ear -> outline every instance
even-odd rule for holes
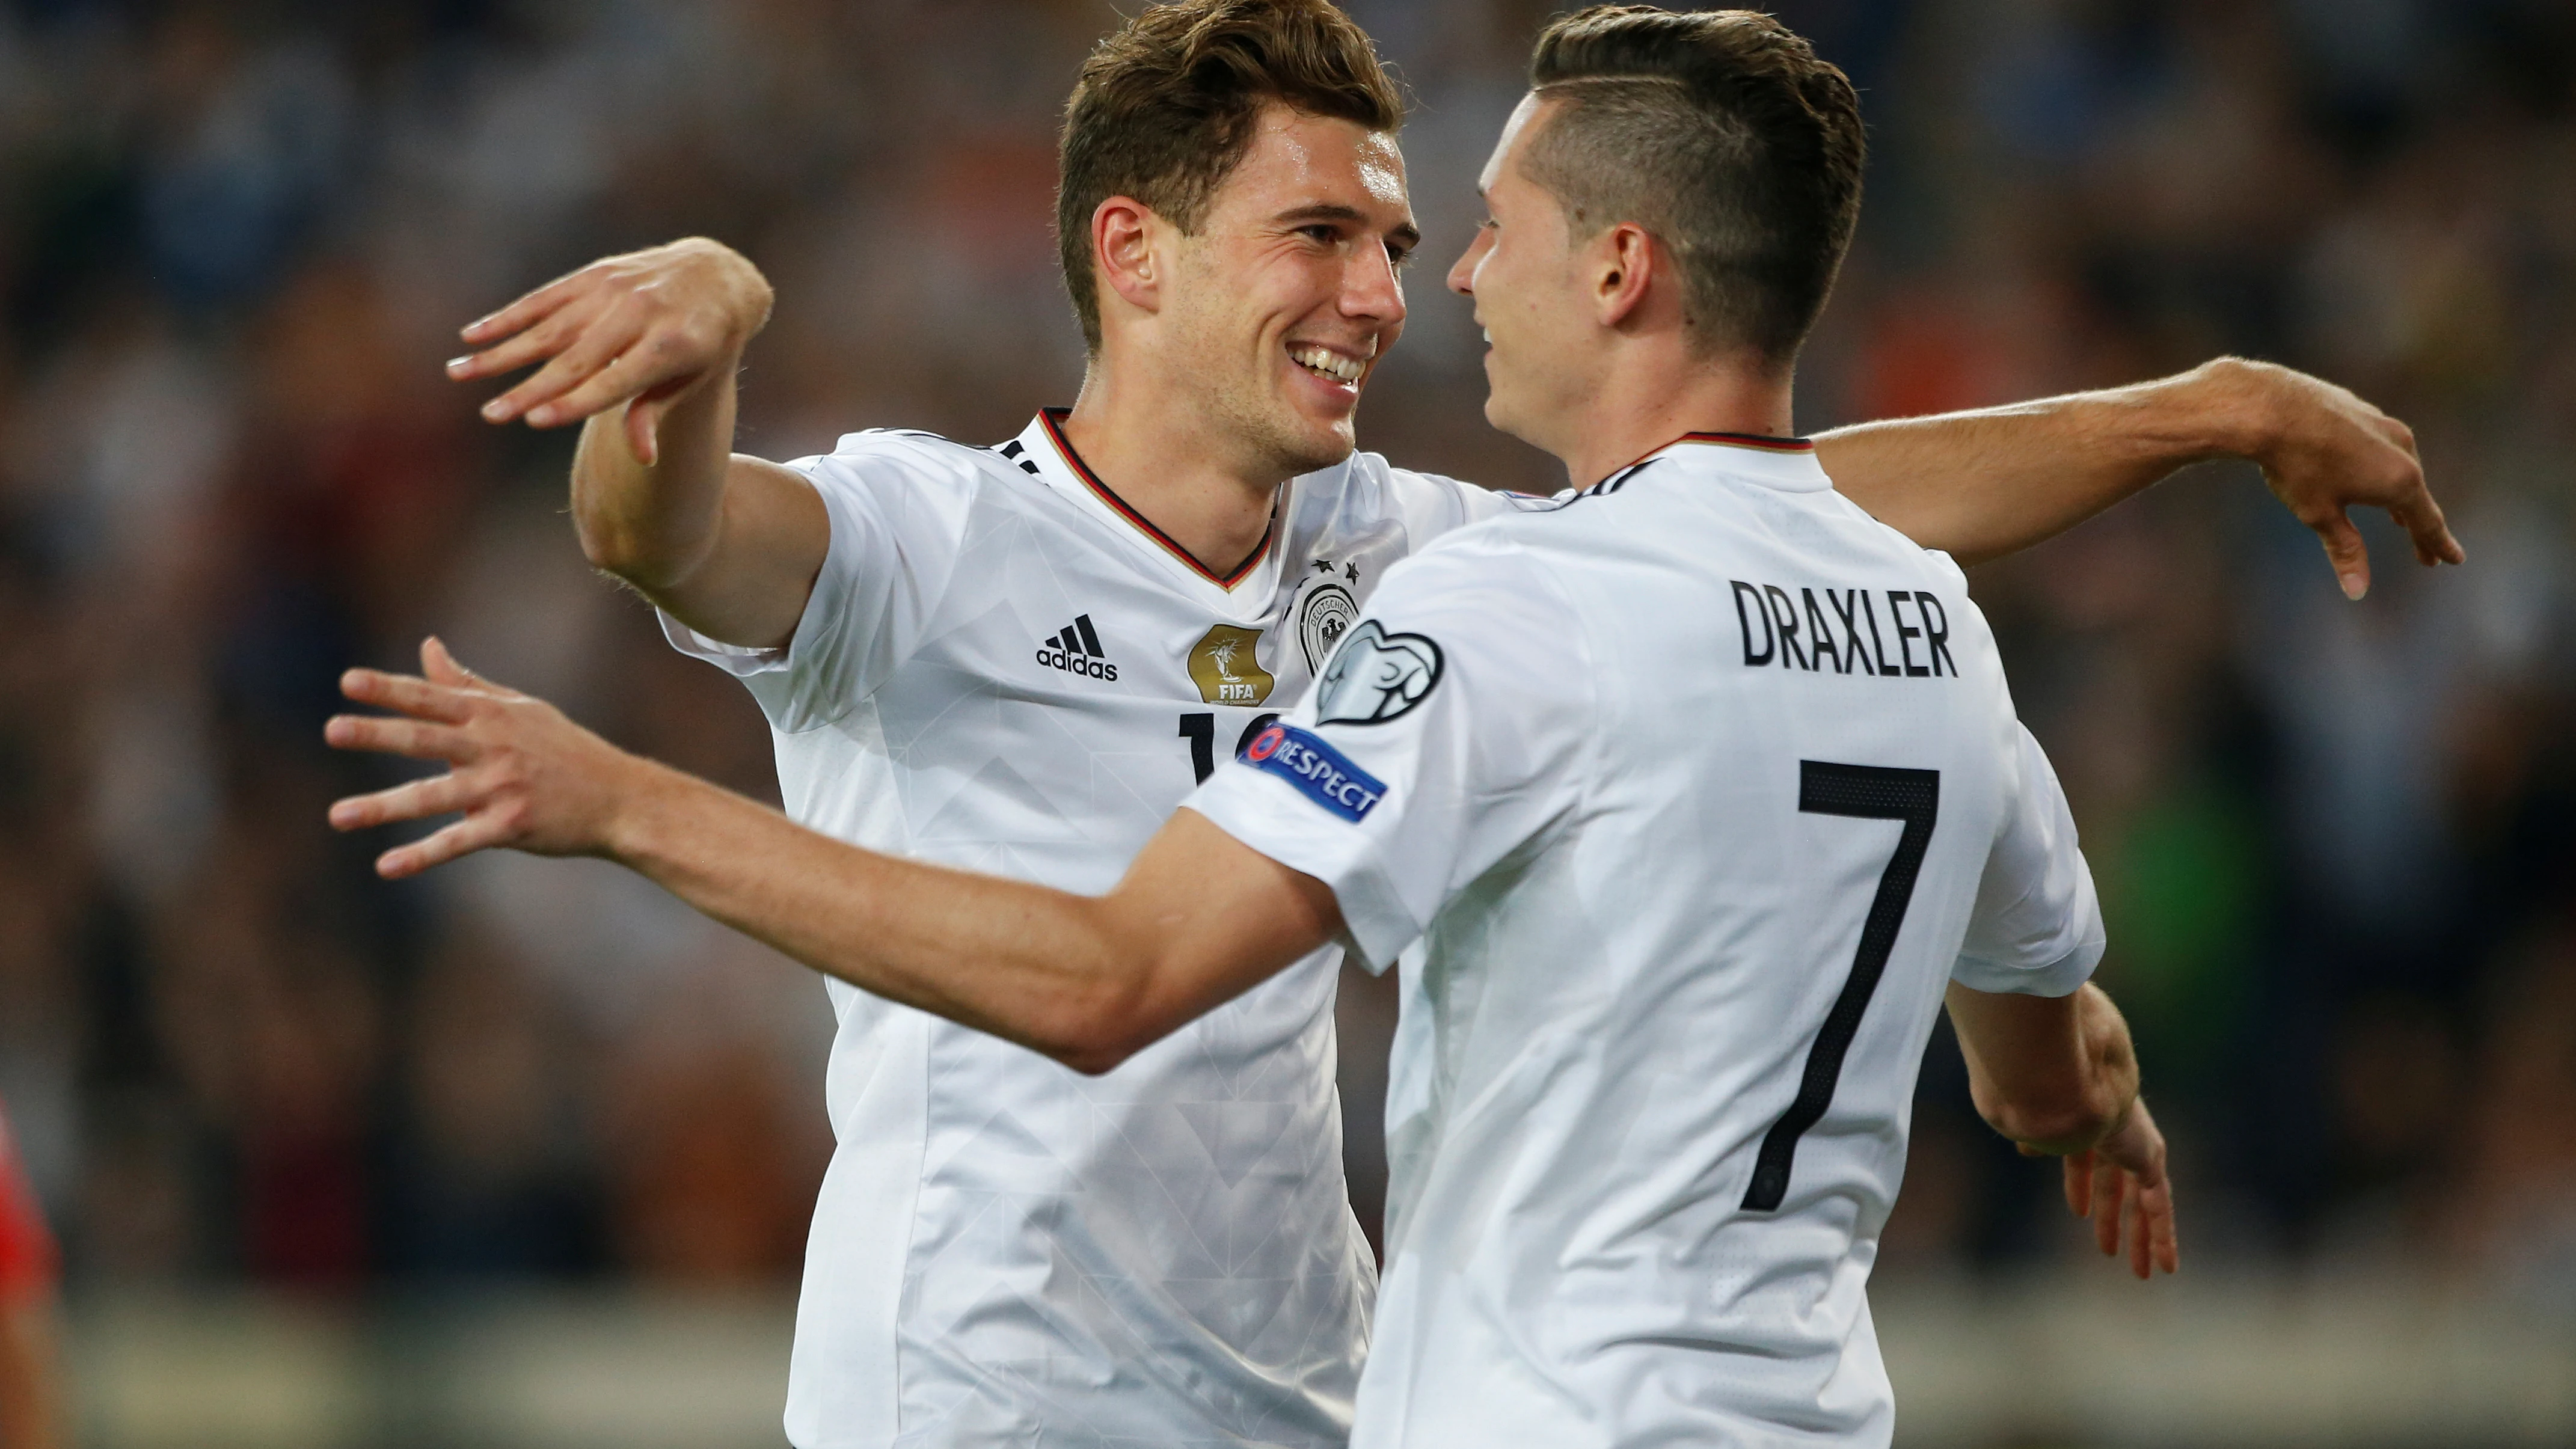
[[[1112,196],[1096,207],[1091,223],[1094,265],[1102,286],[1129,305],[1150,313],[1159,310],[1160,257],[1153,243],[1159,220],[1150,208],[1129,196]]]
[[[1586,262],[1590,269],[1592,298],[1598,322],[1606,328],[1619,328],[1637,316],[1651,292],[1662,260],[1648,232],[1633,223],[1623,223],[1605,230],[1588,245]]]

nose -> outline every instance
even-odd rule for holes
[[[1401,324],[1407,311],[1393,256],[1382,246],[1362,246],[1354,248],[1353,266],[1346,270],[1341,309],[1347,317],[1375,319],[1385,324]]]
[[[1446,284],[1451,291],[1472,298],[1475,273],[1492,245],[1491,227],[1479,227],[1467,247],[1446,277]]]

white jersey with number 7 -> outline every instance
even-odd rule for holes
[[[1381,970],[1427,934],[1427,964],[1408,970],[1389,1104],[1391,1187],[1386,1277],[1358,1403],[1354,1449],[1399,1445],[1887,1444],[1893,1413],[1863,1290],[1902,1173],[1915,1075],[1946,985],[2062,996],[2087,978],[2103,947],[2096,899],[2057,780],[2015,715],[1991,635],[1948,556],[1924,551],[1838,495],[1804,443],[1694,434],[1550,512],[1506,516],[1449,534],[1392,571],[1300,707],[1248,743],[1189,803],[1234,836],[1334,888],[1357,956]]]

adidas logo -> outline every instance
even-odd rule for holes
[[[1055,669],[1108,681],[1118,679],[1118,667],[1104,658],[1104,651],[1088,614],[1082,614],[1053,637],[1041,643],[1036,652],[1037,662]]]

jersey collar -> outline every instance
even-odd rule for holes
[[[1721,432],[1690,432],[1652,451],[1631,465],[1632,469],[1661,458],[1744,479],[1784,492],[1828,491],[1833,485],[1819,464],[1812,439]]]
[[[1268,527],[1249,555],[1222,573],[1203,563],[1110,489],[1078,454],[1060,426],[1071,409],[1052,407],[1043,409],[1015,442],[1020,450],[1014,461],[1121,522],[1193,576],[1229,593],[1258,571],[1271,552],[1279,526],[1279,504],[1275,502]]]

